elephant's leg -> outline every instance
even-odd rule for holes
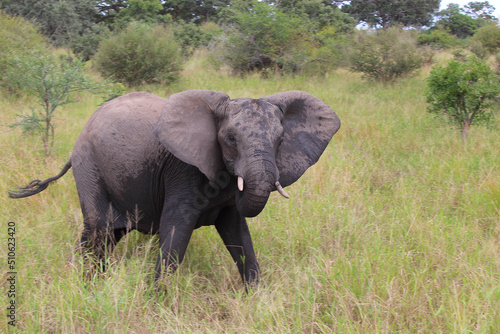
[[[215,224],[216,228],[233,259],[236,263],[244,284],[258,285],[260,270],[256,257],[253,246],[249,229],[244,217],[240,215],[235,206],[223,208],[220,213]]]
[[[110,202],[104,187],[93,187],[93,196],[88,196],[85,187],[81,187],[81,182],[78,186],[79,194],[86,194],[87,196],[80,196],[80,201],[84,218],[82,235],[79,243],[77,244],[76,251],[82,254],[89,255],[101,271],[105,271],[105,259],[107,255],[111,253],[117,243],[128,231],[126,218],[115,210]]]
[[[120,239],[128,233],[128,228],[113,228],[109,226],[102,226],[95,228],[84,228],[80,241],[77,246],[75,251],[85,255],[89,254],[99,269],[104,272],[106,269],[106,257],[109,256]]]
[[[197,219],[199,215],[195,212],[183,212],[182,206],[173,205],[169,206],[165,205],[160,222],[159,233],[160,250],[155,271],[155,282],[161,277],[163,273],[173,273],[181,263],[183,259]]]

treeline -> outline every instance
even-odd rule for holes
[[[323,74],[335,67],[344,66],[363,73],[368,78],[390,82],[403,75],[410,73],[432,59],[433,51],[438,48],[460,47],[471,51],[481,58],[497,53],[500,47],[500,30],[497,19],[493,15],[495,8],[488,2],[471,2],[462,8],[451,3],[446,10],[439,11],[440,0],[371,1],[297,0],[265,1],[233,0],[115,0],[107,1],[85,0],[1,0],[0,5],[4,24],[0,24],[0,69],[8,63],[7,54],[18,54],[39,44],[28,42],[34,39],[39,43],[40,37],[35,37],[37,29],[53,46],[66,48],[68,52],[85,62],[92,59],[94,67],[104,76],[131,86],[143,83],[159,82],[168,83],[176,80],[182,68],[182,64],[197,48],[204,47],[210,50],[211,63],[217,68],[227,66],[237,75],[258,70],[265,75],[277,73]],[[31,29],[23,22],[18,29],[4,22],[8,19],[16,21],[21,17],[35,26]],[[4,36],[15,35],[14,42]]]
[[[54,145],[55,128],[53,122],[55,111],[66,104],[75,102],[75,92],[88,91],[102,95],[105,101],[124,93],[124,84],[131,87],[153,83],[170,84],[180,77],[184,63],[197,49],[206,48],[209,62],[215,69],[228,68],[235,76],[258,71],[262,76],[279,75],[323,75],[339,66],[363,73],[365,78],[390,83],[432,62],[436,49],[451,48],[455,56],[446,67],[435,67],[429,77],[428,111],[449,118],[462,132],[462,138],[467,139],[467,131],[472,124],[492,124],[493,114],[500,92],[500,30],[497,19],[491,15],[495,9],[487,2],[471,2],[462,8],[452,3],[446,10],[438,11],[440,0],[362,1],[283,0],[276,2],[237,0],[126,0],[103,1],[87,0],[30,0],[18,1],[0,0],[0,93],[29,95],[38,106],[20,112],[11,127],[19,127],[25,132],[36,133],[41,136],[46,156],[50,155]],[[89,73],[88,60],[105,80],[95,80]],[[496,60],[496,69],[491,68],[491,59]]]

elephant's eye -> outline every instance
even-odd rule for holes
[[[230,133],[230,134],[227,135],[227,141],[234,144],[235,142],[236,144],[236,139],[234,135]]]

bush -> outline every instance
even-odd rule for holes
[[[183,21],[178,21],[173,27],[174,36],[179,43],[181,47],[181,53],[183,57],[190,57],[194,53],[195,49],[199,47],[204,45],[208,45],[209,40],[209,36],[201,29],[201,27],[192,22],[186,23]]]
[[[429,103],[428,112],[445,116],[453,123],[461,129],[462,138],[466,140],[468,130],[472,124],[483,124],[490,125],[493,118],[492,100],[500,94],[500,87],[498,84],[500,78],[486,63],[475,56],[471,56],[465,63],[453,60],[450,60],[446,67],[436,67],[432,70],[428,79],[428,84],[429,90],[427,94],[427,102]]]
[[[425,62],[430,62],[432,55],[430,49],[426,48],[418,47],[416,35],[413,31],[404,30],[395,27],[375,32],[363,31],[358,32],[353,45],[353,52],[351,56],[351,69],[362,73],[369,79],[385,82],[392,82],[400,77],[409,75],[414,71],[422,67]]]
[[[471,52],[481,59],[486,59],[488,55],[488,51],[484,46],[481,41],[472,39],[468,42],[468,47]]]
[[[486,49],[488,53],[493,54],[497,52],[500,47],[500,27],[493,24],[489,24],[480,28],[472,38],[472,43],[480,43]]]
[[[97,51],[99,47],[99,43],[104,39],[107,38],[110,33],[109,29],[104,23],[94,25],[90,28],[86,29],[83,34],[75,39],[71,45],[71,49],[75,55],[79,57],[79,59],[83,61],[87,61],[91,59]]]
[[[178,79],[180,74],[181,66],[180,48],[176,41],[170,28],[161,25],[151,26],[145,24],[133,22],[124,30],[116,34],[101,42],[99,50],[94,57],[95,65],[99,72],[104,76],[123,83],[130,86],[135,86],[144,83],[150,83],[159,82],[168,84]]]
[[[430,29],[429,31],[423,32],[418,35],[418,43],[421,45],[426,45],[430,46],[434,48],[448,48],[452,46],[457,45],[457,41],[455,37],[449,34],[442,29]]]
[[[349,66],[349,61],[350,45],[352,41],[352,36],[345,33],[339,32],[337,27],[331,26],[325,26],[313,36],[316,43],[309,48],[308,61],[304,64],[302,66],[300,70],[302,73],[315,75],[316,74],[323,75],[330,70],[331,70],[340,66]]]
[[[251,8],[244,8],[234,13],[232,26],[226,26],[226,33],[211,44],[212,51],[219,54],[223,62],[228,64],[235,73],[242,73],[257,70],[265,71],[272,70],[279,72],[296,72],[308,59],[312,45],[312,39],[302,26],[302,21],[284,13],[275,7],[262,2],[254,2]]]
[[[10,16],[0,11],[0,80],[3,86],[13,87],[10,83],[5,81],[4,77],[8,67],[12,65],[14,58],[19,56],[26,55],[35,50],[39,53],[44,53],[48,52],[48,49],[45,38],[39,33],[36,27],[29,22],[22,18]]]

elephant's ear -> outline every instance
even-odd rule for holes
[[[287,186],[293,183],[312,165],[316,163],[331,139],[340,127],[340,120],[332,109],[326,104],[319,99],[307,93],[299,91],[289,91],[262,98],[264,100],[277,106],[283,113],[282,124],[284,128],[284,137],[276,156],[276,161],[280,174],[280,182],[283,187]]]
[[[222,93],[208,90],[190,90],[171,95],[165,104],[157,124],[154,130],[155,135],[166,149],[179,159],[188,164],[196,166],[210,181],[214,181],[216,172],[224,168],[220,146],[217,140],[217,125],[214,112],[230,99],[228,95]]]

